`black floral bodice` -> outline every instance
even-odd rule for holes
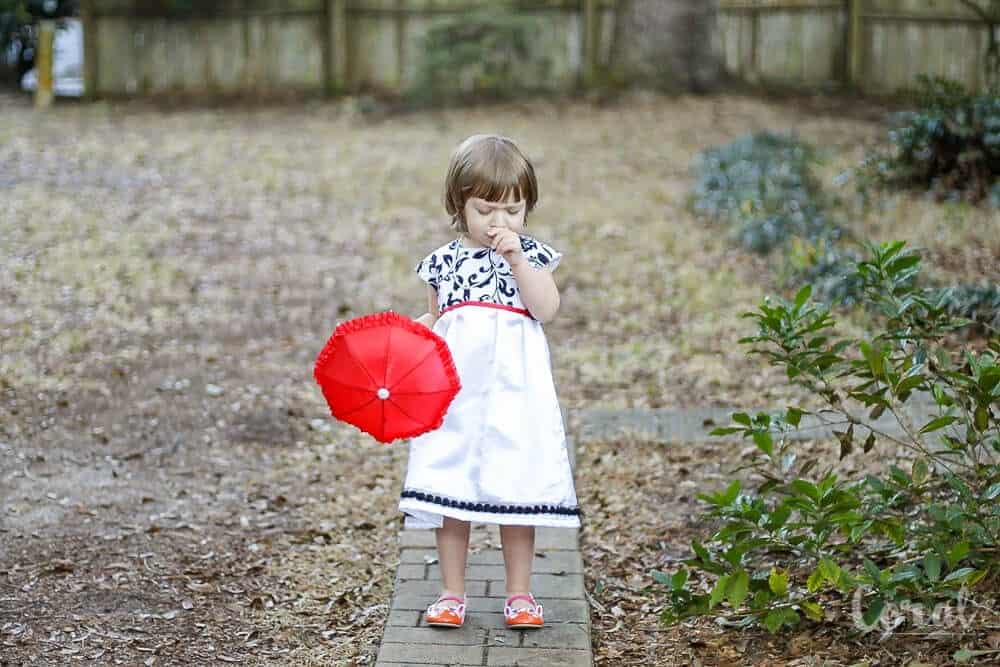
[[[481,301],[518,308],[524,308],[511,268],[503,256],[489,248],[464,246],[458,238],[435,250],[418,263],[415,269],[420,278],[436,289],[439,307],[443,309],[464,301]],[[522,251],[531,266],[554,271],[563,255],[552,247],[530,236],[520,235]]]

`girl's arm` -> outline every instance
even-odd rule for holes
[[[560,305],[560,296],[552,275],[550,271],[544,268],[534,268],[527,260],[522,257],[520,262],[511,265],[511,270],[515,278],[522,301],[535,319],[543,323],[550,321],[555,317]]]
[[[428,285],[428,311],[414,320],[422,324],[430,328],[433,326],[439,316],[439,310],[436,291],[432,286]]]

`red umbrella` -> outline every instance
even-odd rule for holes
[[[315,361],[314,375],[335,418],[355,425],[385,444],[399,438],[411,437],[440,427],[446,410],[461,387],[452,357],[445,341],[428,328],[406,317],[390,311],[368,315],[341,323],[334,331]]]

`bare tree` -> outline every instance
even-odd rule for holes
[[[673,91],[706,92],[716,88],[722,76],[717,29],[718,0],[619,0],[611,52],[612,66],[617,75],[625,80]]]

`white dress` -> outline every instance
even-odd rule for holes
[[[465,247],[458,238],[432,252],[415,267],[419,276],[436,289],[441,313],[432,329],[448,343],[462,386],[447,412],[440,428],[411,439],[407,472],[399,506],[409,528],[434,528],[442,526],[443,516],[483,523],[567,527],[580,527],[580,514],[571,471],[562,416],[552,376],[548,344],[540,322],[532,318],[520,298],[512,271],[503,256],[486,247]],[[521,235],[521,246],[527,260],[533,267],[555,270],[562,254],[531,237]]]

